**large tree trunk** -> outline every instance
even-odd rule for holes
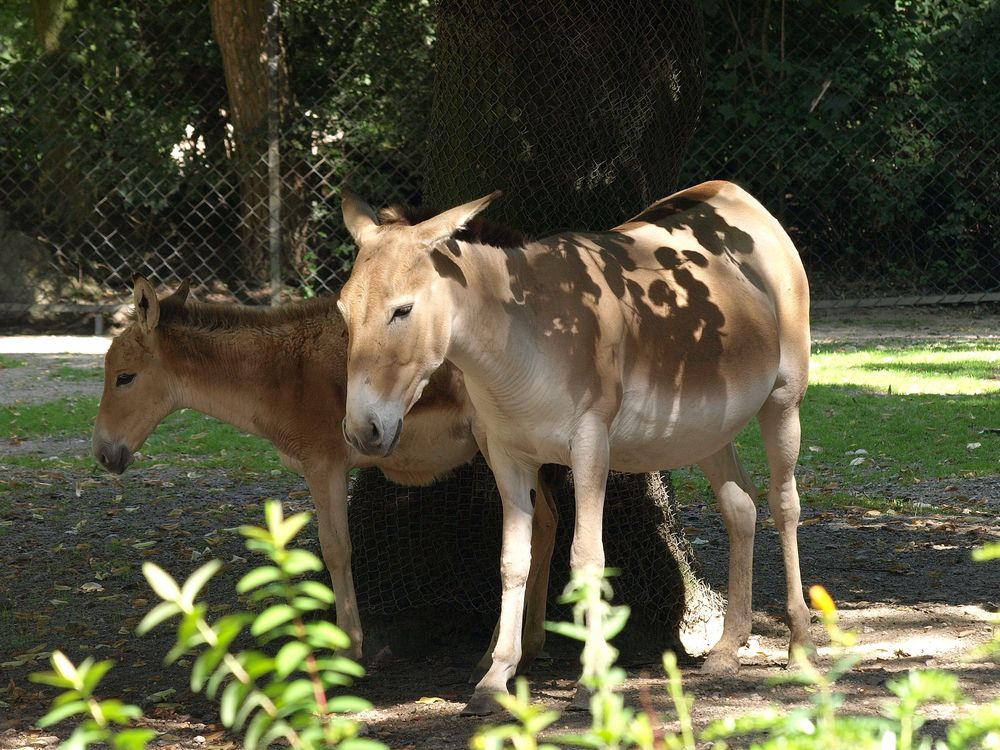
[[[698,116],[703,88],[703,31],[700,5],[694,0],[645,0],[618,5],[592,0],[560,0],[495,4],[476,0],[440,0],[436,49],[437,75],[427,157],[428,202],[441,207],[457,204],[499,188],[506,194],[489,212],[529,233],[561,229],[606,229],[624,220],[675,189],[680,167]]]
[[[266,0],[209,0],[213,32],[221,53],[227,88],[240,189],[243,271],[246,280],[264,283],[270,278],[269,240],[268,137],[268,110],[269,102],[267,24],[270,3]],[[288,184],[282,180],[283,236],[294,236],[299,212],[295,207],[301,205],[297,191],[301,191],[301,180],[293,179],[291,192],[294,200],[289,201]],[[282,118],[290,103],[287,67],[283,53],[279,58],[277,91],[279,114]],[[285,164],[281,175],[295,174]]]

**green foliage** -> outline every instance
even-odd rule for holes
[[[73,717],[84,717],[67,740],[61,745],[62,750],[82,750],[92,744],[105,744],[117,750],[142,750],[157,735],[154,730],[144,728],[114,729],[115,725],[124,727],[142,715],[141,708],[115,699],[101,701],[94,697],[94,692],[103,677],[114,664],[109,660],[97,662],[88,657],[77,667],[62,652],[56,650],[49,659],[54,671],[29,675],[32,681],[63,689],[62,694],[53,701],[52,708],[39,721],[39,727],[46,727]]]
[[[831,665],[822,669],[813,662],[814,656],[800,648],[792,650],[793,670],[772,681],[799,684],[810,694],[810,706],[790,711],[777,705],[758,712],[714,721],[696,736],[691,717],[693,698],[685,693],[674,654],[663,655],[668,691],[677,716],[679,732],[655,730],[660,718],[627,707],[615,690],[622,683],[622,672],[614,663],[616,653],[606,640],[620,631],[628,610],[608,604],[611,588],[598,570],[575,572],[564,598],[574,604],[574,622],[550,625],[550,629],[584,642],[582,683],[591,690],[591,727],[583,733],[542,738],[538,736],[559,719],[559,713],[531,703],[526,681],[519,678],[515,695],[497,695],[497,699],[516,721],[511,724],[483,727],[472,740],[474,750],[552,750],[557,747],[574,746],[607,750],[640,749],[694,750],[706,743],[723,750],[734,740],[746,741],[753,750],[943,750],[988,749],[1000,746],[1000,700],[974,708],[949,726],[945,743],[919,733],[926,720],[922,710],[928,704],[964,705],[956,675],[938,670],[912,670],[886,684],[895,699],[884,703],[881,717],[853,716],[845,711],[843,694],[837,693],[836,684],[859,660],[851,651],[857,636],[839,627],[837,608],[823,587],[813,586],[809,593],[832,642]],[[995,545],[978,554],[979,558],[1000,557],[1000,546]],[[1000,647],[1000,633],[994,641]]]
[[[152,590],[163,600],[142,619],[136,631],[141,635],[176,617],[176,642],[165,658],[168,663],[192,655],[191,688],[219,701],[221,723],[243,734],[246,750],[284,743],[303,750],[336,747],[346,750],[380,750],[381,744],[358,736],[358,723],[340,715],[371,707],[365,700],[336,692],[365,673],[356,662],[331,652],[351,645],[345,632],[325,620],[304,621],[307,613],[325,610],[335,599],[329,587],[314,580],[299,580],[303,574],[323,570],[323,563],[311,552],[287,547],[310,519],[306,512],[284,518],[280,504],[272,500],[265,505],[266,527],[241,526],[248,548],[265,556],[269,563],[251,570],[239,582],[236,589],[264,608],[260,613],[237,612],[209,622],[206,607],[197,596],[222,565],[217,559],[203,565],[181,584],[156,564],[146,561],[142,570]],[[117,750],[142,750],[156,733],[148,729],[113,730],[111,724],[125,725],[141,716],[139,708],[116,701],[97,701],[92,694],[112,663],[87,660],[76,668],[58,651],[51,657],[55,672],[36,675],[32,679],[64,689],[43,721],[43,726],[82,714],[90,717],[76,728],[63,750],[82,750],[92,743],[109,743]],[[233,651],[233,643],[248,631],[262,648]]]
[[[6,355],[0,355],[0,369],[7,369],[21,367],[27,364],[23,361]]]
[[[777,4],[767,0],[737,3],[712,1],[707,8],[708,69],[702,119],[686,164],[691,173],[681,182],[696,182],[708,176],[733,179],[746,187],[782,220],[803,253],[817,296],[861,296],[889,288],[903,293],[934,288],[948,293],[983,288],[980,273],[997,268],[988,261],[999,216],[996,204],[981,200],[999,187],[998,153],[980,123],[995,121],[1000,114],[997,97],[990,95],[990,83],[1000,75],[1000,55],[992,41],[1000,30],[1000,8],[991,0],[881,0],[869,3],[810,0]]]

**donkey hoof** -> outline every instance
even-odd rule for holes
[[[489,715],[499,710],[499,705],[496,701],[493,694],[489,692],[480,692],[476,691],[473,695],[469,702],[461,711],[461,715],[466,716],[484,716]]]
[[[717,651],[710,652],[700,670],[702,674],[718,676],[729,676],[737,674],[740,668],[740,664],[738,659],[734,653]]]
[[[582,685],[578,685],[573,698],[568,707],[569,711],[590,711],[590,704],[593,693],[591,690]]]

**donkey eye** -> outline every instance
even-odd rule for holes
[[[117,376],[116,381],[116,386],[121,387],[129,384],[133,381],[136,376],[136,373],[122,373]]]
[[[405,319],[411,312],[413,305],[414,304],[410,303],[396,308],[391,316],[390,323],[398,319]]]

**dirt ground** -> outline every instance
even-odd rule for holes
[[[0,653],[0,749],[51,747],[70,733],[69,723],[45,731],[32,728],[54,693],[25,679],[29,672],[47,668],[47,652],[61,647],[77,662],[88,655],[117,661],[102,691],[141,705],[160,735],[153,745],[164,748],[232,748],[240,743],[219,726],[214,705],[189,691],[184,666],[163,667],[160,661],[172,643],[165,628],[137,640],[131,632],[154,601],[138,570],[142,560],[155,560],[182,577],[210,555],[227,563],[207,592],[213,615],[238,606],[231,592],[238,577],[253,563],[233,528],[242,523],[259,523],[261,498],[278,497],[294,510],[311,505],[300,480],[286,474],[272,476],[172,465],[136,465],[120,480],[95,468],[80,472],[61,463],[62,458],[89,453],[89,437],[12,444],[0,435],[0,456],[28,453],[47,459],[44,472],[0,464],[0,549],[0,643],[15,645],[11,653]],[[844,624],[859,633],[861,662],[840,684],[852,710],[875,714],[888,692],[885,682],[913,667],[934,666],[956,670],[969,697],[981,703],[998,695],[1000,667],[966,662],[967,651],[991,637],[990,614],[1000,608],[997,568],[970,562],[969,550],[999,536],[1000,468],[998,474],[958,487],[931,487],[914,499],[925,506],[913,514],[850,508],[831,510],[805,509],[799,535],[804,584],[823,583],[841,606]],[[470,691],[466,676],[486,642],[453,648],[431,637],[426,657],[404,660],[382,653],[352,690],[375,705],[361,716],[369,735],[394,748],[462,749],[483,720],[457,715]],[[740,654],[744,669],[733,679],[701,676],[696,657],[684,662],[685,685],[695,696],[695,724],[779,704],[803,705],[809,697],[800,686],[769,686],[766,680],[782,673],[787,630],[781,622],[785,590],[776,533],[765,507],[760,509],[755,562],[754,635]],[[849,343],[875,338],[939,339],[1000,336],[1000,315],[994,307],[937,310],[821,311],[814,322],[814,339]],[[54,365],[92,366],[101,363],[101,341],[85,352],[45,351],[23,339],[0,338],[0,350],[28,364],[0,371],[0,407],[83,392],[99,394],[100,383],[51,381],[46,374]],[[725,533],[716,509],[682,498],[685,529],[695,541],[705,578],[724,592],[728,559]],[[552,655],[529,674],[533,695],[550,707],[565,708],[578,670],[573,653],[554,647]],[[656,708],[669,727],[672,718],[658,664],[628,664],[628,702]],[[930,730],[939,729],[955,710],[932,708]],[[555,729],[582,728],[587,717],[568,713]],[[985,501],[962,510],[964,496]],[[822,641],[821,627],[813,625],[815,639]],[[48,349],[69,349],[49,341]]]

